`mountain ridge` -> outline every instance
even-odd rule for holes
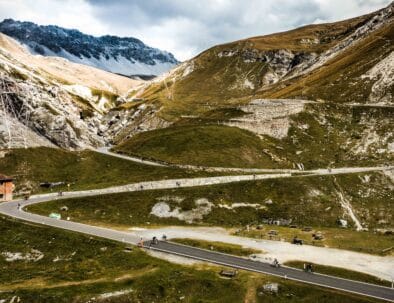
[[[179,63],[171,53],[147,46],[141,40],[131,37],[119,37],[111,35],[106,35],[98,37],[85,34],[75,29],[67,29],[53,25],[38,25],[32,22],[26,22],[16,21],[12,19],[4,19],[0,24],[0,32],[12,37],[16,39],[27,46],[32,53],[45,56],[57,56],[65,58],[73,62],[85,64],[106,70],[115,73],[131,76],[136,74],[151,75],[158,75],[173,67]]]

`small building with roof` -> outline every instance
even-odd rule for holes
[[[14,189],[13,178],[2,174],[0,174],[0,202],[9,201],[11,201],[13,198],[13,191]]]

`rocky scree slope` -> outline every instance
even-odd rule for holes
[[[67,29],[52,25],[42,26],[29,22],[22,22],[11,19],[5,19],[0,24],[0,32],[12,37],[16,39],[28,47],[33,54],[39,54],[45,56],[56,56],[65,58],[73,62],[85,64],[106,70],[115,73],[126,75],[158,75],[170,69],[179,63],[171,53],[147,46],[141,41],[135,38],[129,37],[122,38],[108,35],[97,37],[84,34],[77,30],[73,29]]]
[[[106,133],[113,129],[112,134],[121,128],[116,117],[109,121],[104,118],[110,110],[126,101],[123,95],[127,95],[129,89],[137,87],[143,81],[137,81],[87,66],[74,63],[62,58],[36,56],[32,55],[19,43],[6,35],[0,34],[0,89],[1,95],[0,118],[0,146],[4,148],[8,147],[57,146],[65,148],[78,149],[105,145],[110,140]]]

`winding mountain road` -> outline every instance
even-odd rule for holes
[[[198,178],[178,179],[143,182],[94,190],[67,192],[60,196],[56,194],[33,195],[28,201],[16,200],[0,204],[0,213],[22,220],[86,234],[135,245],[141,239],[137,236],[126,232],[95,226],[64,220],[59,220],[23,211],[23,208],[33,204],[54,200],[67,198],[91,196],[105,194],[145,190],[200,186],[204,185],[266,179],[291,177],[290,173],[279,173],[281,174],[228,176]],[[150,248],[154,250],[236,268],[268,274],[288,279],[335,289],[394,302],[394,290],[390,288],[354,281],[318,274],[312,274],[286,267],[275,268],[266,263],[247,259],[168,242],[160,242]],[[392,167],[374,167],[370,168],[343,168],[328,170],[316,170],[305,176],[350,173],[369,171],[379,171],[394,168]]]
[[[321,175],[338,174],[355,173],[373,171],[378,171],[394,169],[394,166],[356,167],[348,167],[325,169],[319,169],[305,170],[282,168],[284,169],[274,169],[252,168],[217,167],[197,166],[193,165],[171,164],[163,162],[156,162],[152,160],[148,160],[141,158],[118,153],[110,151],[110,147],[100,147],[102,148],[93,149],[93,151],[107,155],[138,163],[154,166],[169,167],[174,167],[199,171],[222,172],[239,172],[255,174],[273,173],[277,173],[311,175],[317,174]]]
[[[187,169],[197,171],[222,172],[228,172],[259,173],[270,173],[274,172],[291,173],[301,172],[300,170],[292,169],[271,169],[249,168],[244,168],[222,167],[213,167],[201,166],[178,164],[173,164],[151,160],[147,160],[142,158],[118,153],[110,151],[110,147],[100,147],[102,148],[93,149],[93,151],[107,155],[138,163],[154,166],[167,167],[174,167],[182,169]]]

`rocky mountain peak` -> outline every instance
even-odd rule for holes
[[[33,54],[37,54],[45,56],[56,56],[65,58],[73,62],[80,63],[96,67],[104,70],[129,76],[132,75],[158,75],[170,69],[179,63],[171,53],[147,46],[141,41],[132,37],[120,37],[109,35],[98,37],[85,34],[75,29],[67,29],[53,25],[42,26],[31,22],[26,22],[16,21],[12,19],[5,19],[0,24],[0,32],[12,37],[28,47]]]

